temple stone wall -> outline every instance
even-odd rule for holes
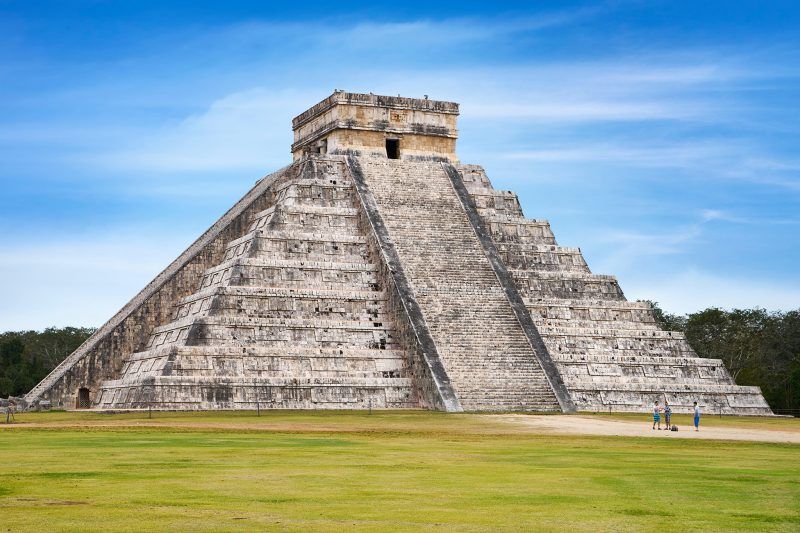
[[[339,92],[335,92],[331,96],[293,119],[294,140],[292,150],[295,161],[310,154],[322,154],[353,153],[386,156],[386,138],[399,140],[401,157],[429,158],[434,157],[456,161],[455,149],[457,136],[456,123],[459,105],[451,102]]]
[[[455,154],[456,139],[444,137],[435,137],[410,133],[396,133],[392,134],[381,132],[345,130],[337,130],[326,137],[329,141],[327,154],[350,154],[386,157],[385,139],[390,138],[399,140],[400,159],[438,159],[456,161]]]

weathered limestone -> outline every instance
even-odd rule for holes
[[[356,205],[353,188],[344,175],[341,162],[306,159],[274,186],[277,203],[257,213],[246,234],[230,242],[221,264],[205,271],[197,292],[179,300],[173,322],[154,328],[145,350],[134,354],[124,363],[119,379],[105,381],[95,402],[98,407],[111,409],[154,407],[165,409],[254,408],[400,408],[417,406],[408,371],[408,357],[395,340],[393,319],[386,312],[387,296],[375,274],[374,254],[370,252]]]
[[[25,397],[30,404],[51,402],[57,408],[91,407],[103,409],[227,409],[288,408],[316,409],[423,408],[446,410],[642,411],[656,399],[668,399],[679,412],[696,400],[709,412],[771,414],[758,388],[736,386],[720,360],[699,359],[680,333],[660,331],[647,304],[627,301],[615,277],[592,274],[579,249],[559,246],[547,221],[525,219],[515,193],[495,190],[480,167],[455,164],[457,103],[337,92],[294,119],[293,164],[264,179],[160,275]]]
[[[337,92],[293,119],[294,140],[292,151],[295,161],[309,154],[350,154],[387,156],[387,143],[395,142],[399,152],[396,156],[441,159],[456,161],[455,146],[457,136],[456,121],[459,112],[457,103],[428,100],[341,92]]]
[[[507,409],[562,410],[532,348],[520,325],[441,163],[371,158],[361,158],[358,163],[375,198],[390,235],[398,251],[455,391],[463,408],[468,410]]]
[[[283,169],[261,180],[238,202],[126,305],[25,396],[32,404],[37,398],[51,401],[54,408],[73,408],[77,406],[80,389],[88,389],[92,401],[103,380],[118,378],[124,360],[132,353],[143,349],[153,328],[169,321],[174,311],[174,303],[195,291],[202,274],[207,268],[220,262],[230,241],[242,235],[248,226],[254,213],[264,209],[272,199],[271,185],[287,170]]]
[[[522,295],[536,326],[559,369],[577,409],[593,411],[640,411],[655,400],[668,400],[675,411],[689,411],[696,400],[709,412],[744,414],[771,414],[770,410],[757,387],[737,387],[720,360],[698,358],[681,333],[661,331],[656,325],[649,304],[642,302],[628,302],[614,277],[592,274],[578,249],[558,246],[547,222],[525,219],[516,196],[511,192],[494,190],[481,166],[465,165],[458,168],[464,183],[469,191]]]

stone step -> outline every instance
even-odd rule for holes
[[[624,300],[624,296],[615,278],[611,276],[565,271],[554,272],[526,270],[509,269],[524,299],[530,299],[538,297],[550,298],[566,298],[570,299],[583,298],[617,300]]]
[[[480,189],[476,188],[469,191],[472,198],[476,206],[480,210],[491,210],[497,212],[503,212],[522,215],[522,212],[517,195],[512,191],[507,191],[495,189]]]
[[[650,356],[662,358],[691,358],[696,357],[696,353],[692,350],[687,341],[663,340],[657,343],[607,343],[602,345],[589,342],[568,345],[560,344],[549,338],[544,339],[554,361],[573,361],[580,358],[613,357],[629,357],[633,358]]]
[[[222,260],[226,261],[239,257],[270,256],[285,260],[294,259],[304,259],[310,261],[326,261],[328,257],[337,262],[362,262],[366,261],[368,254],[365,238],[358,235],[330,233],[323,234],[317,233],[305,233],[297,231],[271,231],[257,230],[236,241],[235,246],[230,246]]]
[[[337,207],[353,207],[355,203],[354,189],[352,183],[340,181],[334,184],[328,180],[302,179],[295,180],[281,184],[275,191],[277,202],[286,205],[298,204]]]
[[[619,301],[595,299],[572,299],[536,298],[528,297],[523,299],[528,307],[544,308],[542,307],[553,308],[598,309],[631,309],[650,310],[651,306],[647,302],[623,300]]]
[[[369,357],[356,358],[332,357],[320,357],[313,354],[298,354],[290,356],[283,355],[271,357],[252,357],[244,355],[226,356],[177,356],[173,358],[153,358],[131,361],[124,367],[124,376],[132,376],[125,383],[139,382],[149,377],[164,375],[177,376],[250,376],[254,378],[273,377],[295,378],[306,376],[317,378],[342,377],[376,377],[389,378],[410,377],[406,360]]]
[[[336,329],[343,329],[351,331],[384,331],[393,327],[392,321],[376,322],[368,321],[329,320],[319,319],[279,319],[238,316],[210,316],[197,318],[187,317],[153,329],[153,336],[199,324],[207,326],[229,327],[307,329],[315,330]]]
[[[179,308],[175,316],[175,320],[187,317],[212,316],[245,316],[257,318],[296,319],[313,319],[361,321],[388,321],[389,317],[384,309],[385,300],[323,300],[311,298],[279,297],[263,297],[220,295],[210,297]]]
[[[527,250],[523,245],[527,244],[556,245],[556,239],[547,221],[541,221],[522,219],[511,220],[507,217],[500,217],[493,215],[483,217],[495,243],[499,248],[501,244],[506,244],[510,251],[518,250],[523,251]],[[579,255],[579,250],[575,249]]]
[[[674,383],[669,380],[643,380],[639,382],[634,381],[622,383],[618,382],[582,382],[578,379],[570,386],[573,391],[605,391],[628,392],[688,392],[696,394],[760,394],[759,387],[712,383],[694,383],[690,384]]]
[[[350,320],[338,318],[332,320],[318,317],[296,318],[264,318],[256,316],[251,317],[238,315],[189,315],[155,328],[150,337],[147,347],[154,348],[166,344],[199,344],[233,342],[244,345],[255,342],[280,342],[293,340],[301,344],[344,345],[358,345],[384,347],[393,343],[390,332],[395,326],[383,316],[376,318]],[[349,342],[348,335],[352,336]]]
[[[534,272],[518,269],[508,269],[513,274],[518,275],[523,278],[528,275],[544,280],[567,281],[598,282],[617,282],[617,278],[612,275],[586,273],[566,272]]]
[[[322,289],[334,289],[347,286],[355,290],[366,290],[377,287],[376,266],[362,258],[359,262],[316,261],[294,258],[287,259],[238,257],[224,262],[214,268],[207,270],[201,282],[201,289],[221,283],[249,286],[318,287]]]
[[[724,367],[723,361],[719,359],[705,358],[699,357],[695,355],[691,356],[677,357],[669,357],[658,355],[648,355],[648,354],[637,356],[633,355],[585,354],[569,354],[561,353],[558,358],[559,362],[563,364],[571,363],[582,364],[588,363],[601,365],[606,364],[613,365],[617,364],[626,365],[634,364],[645,365],[682,366],[703,367]]]
[[[201,380],[182,378],[167,379],[162,377],[150,386],[116,384],[102,388],[97,407],[108,409],[202,410],[215,409],[378,409],[386,408],[401,409],[415,407],[417,402],[410,383],[399,378],[383,384],[375,378],[343,381],[329,380],[319,383],[283,383],[272,380],[252,382],[232,381],[211,377]]]
[[[333,347],[315,347],[299,345],[292,343],[243,346],[236,344],[227,345],[222,343],[214,346],[165,346],[132,354],[126,362],[173,356],[190,357],[237,357],[237,356],[274,358],[279,357],[299,357],[361,359],[405,359],[405,352],[401,349],[377,349],[353,346]]]
[[[287,215],[312,215],[329,216],[352,217],[358,216],[358,209],[352,206],[341,207],[331,206],[320,206],[300,204],[290,204],[288,205],[279,203],[263,210],[254,215],[254,219],[260,219],[267,218],[277,213],[283,213]]]
[[[520,270],[589,273],[589,269],[579,250],[545,245],[530,245],[528,250],[522,250],[514,245],[509,246],[505,243],[498,243],[497,248],[500,256],[508,268]],[[545,248],[555,248],[554,250]]]
[[[258,230],[247,233],[241,237],[234,240],[228,245],[228,250],[232,250],[239,247],[240,245],[249,243],[256,239],[278,241],[296,241],[306,243],[318,242],[325,243],[360,244],[366,243],[365,237],[352,231],[348,232],[327,231],[323,232],[317,231],[302,231],[296,230]]]
[[[616,376],[617,381],[624,379],[626,384],[632,387],[638,387],[643,390],[661,386],[662,382],[668,381],[673,387],[684,387],[693,391],[704,385],[722,385],[737,386],[733,380],[724,381],[715,376],[703,377],[686,376],[676,373],[675,374],[655,376],[642,376],[627,374]],[[611,382],[615,380],[610,376],[578,375],[570,375],[567,379],[570,388],[576,390],[604,390],[606,386],[616,390]]]
[[[695,355],[688,342],[682,339],[623,339],[619,338],[615,339],[602,337],[595,338],[579,337],[567,338],[545,336],[544,340],[554,358],[558,359],[561,354],[571,357],[585,355],[593,357],[602,355],[611,356],[617,355],[624,356],[637,356],[651,353],[657,356],[678,357],[691,357]]]
[[[593,301],[584,305],[560,305],[538,302],[528,299],[525,303],[530,312],[532,317],[537,324],[557,325],[563,322],[569,322],[578,325],[587,324],[591,322],[613,325],[620,323],[638,323],[644,325],[655,325],[655,320],[650,306],[644,303],[622,301],[606,300],[604,306],[601,302]]]
[[[661,331],[654,320],[647,322],[640,320],[635,321],[633,320],[601,319],[557,318],[542,318],[534,313],[531,313],[538,328],[545,328],[551,331],[572,328],[591,330],[614,331],[634,331],[638,330],[643,331]]]
[[[339,301],[369,301],[382,302],[387,299],[387,295],[384,291],[362,290],[336,290],[311,288],[267,287],[237,286],[216,286],[203,289],[180,300],[179,305],[190,304],[214,296],[246,297],[251,298],[273,298],[306,300],[310,299],[322,301],[332,300]]]
[[[536,325],[542,335],[552,339],[557,338],[587,338],[618,339],[622,340],[629,339],[633,339],[647,341],[655,341],[663,339],[678,340],[685,340],[685,335],[681,332],[666,331],[653,328],[644,328],[640,330],[617,328],[611,328],[607,329],[599,328],[573,327],[553,327],[545,325]]]
[[[325,232],[329,229],[339,232],[345,231],[352,232],[357,232],[359,227],[359,221],[357,209],[350,207],[335,207],[294,204],[283,205],[279,204],[271,207],[258,213],[249,230],[251,232],[261,229],[276,231],[288,231],[295,229],[303,231]]]
[[[705,416],[718,414],[737,415],[772,415],[771,411],[759,391],[741,390],[730,391],[696,390],[692,384],[678,389],[667,389],[657,386],[640,388],[636,390],[601,390],[593,388],[589,390],[574,389],[573,397],[579,410],[594,412],[637,412],[649,417],[652,413],[653,402],[658,400],[662,406],[665,400],[669,403],[674,413],[693,413],[693,402],[698,402]]]

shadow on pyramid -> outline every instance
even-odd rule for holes
[[[706,411],[733,414],[772,414],[758,388],[737,386],[720,360],[698,358],[681,333],[659,330],[648,303],[627,301],[614,276],[592,274],[579,249],[559,246],[546,220],[525,219],[515,193],[494,189],[481,166],[460,164],[455,154],[457,103],[337,92],[294,119],[293,164],[259,181],[238,203],[25,397],[32,406],[49,402],[60,408],[196,410],[201,409],[374,409],[423,408],[450,411],[645,411],[657,400],[668,401],[676,412],[688,412],[696,400]]]

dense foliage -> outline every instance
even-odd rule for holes
[[[50,328],[40,331],[5,332],[0,334],[0,397],[4,398],[10,395],[18,396],[28,392],[58,364],[88,338],[93,332],[94,328],[81,328],[67,327],[65,328]]]
[[[731,311],[713,308],[686,315],[674,315],[666,313],[653,303],[657,322],[665,329],[684,332],[690,344],[701,357],[722,359],[738,385],[755,385],[761,388],[766,399],[775,413],[800,414],[800,309],[787,312],[768,312],[763,309],[735,309]]]

